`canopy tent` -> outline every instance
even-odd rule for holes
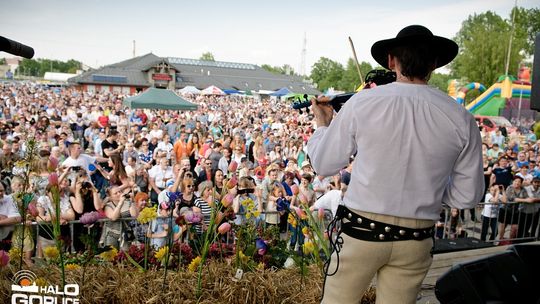
[[[297,100],[299,99],[303,101],[305,99],[304,96],[305,95],[307,95],[308,100],[312,100],[310,99],[315,98],[315,95],[299,94],[295,93],[292,93],[285,95],[281,98],[287,99],[285,100],[292,99]]]
[[[279,97],[287,95],[291,93],[293,93],[286,87],[284,87],[268,95],[273,96],[277,96]]]
[[[179,91],[179,92],[183,94],[189,93],[194,94],[200,94],[201,92],[200,90],[193,86],[187,86],[183,88]]]
[[[241,94],[243,93],[238,90],[232,89],[224,89],[223,91],[224,93],[229,95],[236,94]]]
[[[213,85],[210,86],[201,91],[201,94],[206,95],[225,95],[225,94],[222,90],[217,87]]]
[[[190,102],[180,97],[170,90],[164,89],[159,89],[151,87],[141,94],[136,96],[125,98],[123,101],[123,105],[133,109],[153,109],[176,110],[182,111],[197,110],[198,105]]]

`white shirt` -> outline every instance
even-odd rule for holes
[[[340,190],[330,190],[316,201],[313,206],[314,209],[320,209],[322,208],[327,210],[331,210],[332,214],[335,216],[337,212],[337,209],[339,205],[342,201],[342,191]]]
[[[95,164],[96,160],[95,158],[86,154],[80,154],[78,158],[76,159],[71,158],[73,157],[69,157],[62,162],[62,166],[66,168],[75,167],[79,166],[80,167],[84,169],[85,169],[89,176],[93,172],[89,170],[89,165],[91,164]]]
[[[350,155],[357,153],[349,186],[344,198],[344,204],[353,209],[369,212],[409,218],[438,220],[442,202],[459,209],[473,208],[483,198],[484,182],[480,132],[473,117],[464,107],[457,104],[453,99],[436,89],[425,85],[409,84],[397,82],[358,92],[346,103],[329,126],[318,128],[308,142],[308,149],[311,163],[318,175],[332,176],[348,164]]]
[[[502,200],[501,202],[500,197],[499,195],[499,200],[495,202],[490,201],[493,197],[493,195],[489,192],[488,192],[485,197],[485,203],[484,207],[482,211],[482,216],[492,218],[497,218],[498,214],[499,206],[501,206],[497,204],[502,204]]]
[[[174,178],[173,172],[171,167],[169,166],[164,170],[162,169],[160,165],[155,165],[150,169],[148,173],[150,178],[154,178],[156,186],[159,188],[165,188],[166,183],[165,178],[170,179]]]

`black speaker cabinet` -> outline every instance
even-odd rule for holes
[[[535,48],[533,66],[533,72],[531,86],[531,90],[530,105],[531,109],[535,110],[540,111],[540,33],[538,33],[535,39]]]
[[[435,291],[438,300],[443,304],[455,304],[506,303],[510,304],[519,303],[540,303],[540,289],[538,285],[538,272],[534,272],[525,261],[531,258],[533,254],[530,248],[525,250],[518,248],[499,253],[489,257],[470,262],[459,264],[454,266],[437,280]],[[528,256],[523,258],[517,254],[518,251],[525,252],[522,256]]]

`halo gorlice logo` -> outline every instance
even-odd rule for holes
[[[28,270],[22,270],[15,273],[13,280],[12,289],[11,304],[79,304],[79,288],[79,284],[66,284],[63,289],[57,285],[51,285],[39,286],[36,284],[37,276],[32,272]]]

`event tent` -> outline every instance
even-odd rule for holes
[[[201,92],[200,90],[193,86],[187,86],[183,88],[178,92],[185,94],[186,93],[196,94],[200,94]]]
[[[123,105],[133,109],[153,109],[176,110],[182,111],[197,110],[198,105],[190,102],[180,97],[170,90],[164,89],[159,89],[151,87],[141,94],[131,97],[125,98],[123,101]]]
[[[268,95],[273,96],[278,96],[278,97],[287,95],[291,93],[293,93],[286,87],[284,87]]]
[[[225,94],[222,90],[217,87],[213,85],[210,86],[201,91],[201,94],[206,95],[225,95]]]

